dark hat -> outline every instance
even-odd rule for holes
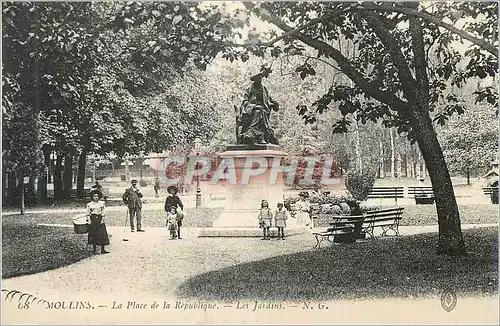
[[[131,184],[137,184],[138,182],[138,180],[136,179],[132,179],[131,182]]]
[[[176,195],[178,193],[178,189],[177,186],[173,185],[172,185],[168,187],[167,190],[168,193],[175,192]]]
[[[260,79],[268,77],[271,72],[272,74],[272,69],[269,67],[265,65],[262,65],[259,73],[251,77],[251,81],[262,80]]]
[[[260,73],[256,75],[255,75],[250,78],[251,81],[254,81],[261,80],[263,77],[261,73]]]

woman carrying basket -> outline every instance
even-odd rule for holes
[[[87,216],[89,225],[88,238],[88,244],[93,244],[93,253],[97,253],[97,245],[101,245],[101,253],[104,254],[110,253],[105,250],[105,246],[110,244],[105,223],[104,222],[103,218],[105,214],[105,205],[104,201],[101,201],[101,193],[98,191],[92,191],[90,195],[91,195],[92,201],[87,204]]]

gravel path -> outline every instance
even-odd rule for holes
[[[157,311],[152,314],[132,314],[140,319],[131,320],[130,310],[123,313],[110,309],[114,301],[127,303],[141,298],[142,302],[150,304],[155,300],[161,303],[166,300],[183,300],[175,297],[175,289],[188,279],[202,273],[256,260],[260,260],[280,255],[312,250],[315,241],[311,234],[305,234],[288,237],[286,241],[262,241],[257,238],[197,238],[198,228],[183,229],[183,240],[169,240],[166,228],[154,227],[148,228],[145,233],[132,233],[125,227],[108,227],[108,232],[112,235],[111,244],[108,248],[111,253],[106,255],[96,255],[71,265],[41,273],[2,280],[2,289],[15,290],[32,294],[51,301],[85,301],[90,299],[97,309],[104,309],[106,318],[115,322],[130,323],[147,323],[150,317],[152,322],[186,322],[187,315],[175,315],[177,319],[169,318]],[[85,314],[81,311],[65,312],[58,312],[57,321],[63,323],[104,322],[104,315]],[[437,231],[437,226],[415,227],[400,227],[401,234],[406,235]],[[207,314],[198,316],[198,312],[189,312],[189,321],[195,323],[208,323]],[[495,226],[495,224],[481,225],[463,225],[464,229],[469,228]],[[482,305],[491,307],[492,298],[486,298]],[[33,315],[25,314],[26,322],[33,322]],[[37,320],[54,320],[42,314]],[[229,314],[226,320],[236,322],[241,319],[231,319]],[[248,315],[256,322],[261,321],[253,315]],[[82,236],[82,246],[85,246],[85,236]],[[353,309],[350,303],[345,309]],[[383,305],[384,301],[376,302]]]

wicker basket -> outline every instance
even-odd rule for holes
[[[83,234],[88,233],[88,225],[85,217],[80,217],[73,219],[74,232],[77,234]]]

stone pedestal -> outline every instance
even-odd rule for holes
[[[278,202],[283,202],[284,184],[283,173],[278,173],[276,179],[272,174],[273,161],[278,160],[288,155],[275,145],[252,146],[230,145],[225,152],[220,154],[221,160],[232,160],[234,164],[234,171],[226,171],[235,174],[236,180],[232,183],[228,180],[224,180],[217,185],[227,199],[225,208],[214,222],[212,228],[203,229],[200,234],[201,237],[220,236],[262,236],[262,231],[258,226],[258,212],[264,199],[268,201],[270,207],[274,212]],[[289,219],[286,231],[288,235],[305,232],[306,228],[293,225],[293,220]],[[252,174],[260,168],[260,172],[257,176]],[[263,166],[256,162],[268,164]],[[251,176],[246,179],[245,174]]]

